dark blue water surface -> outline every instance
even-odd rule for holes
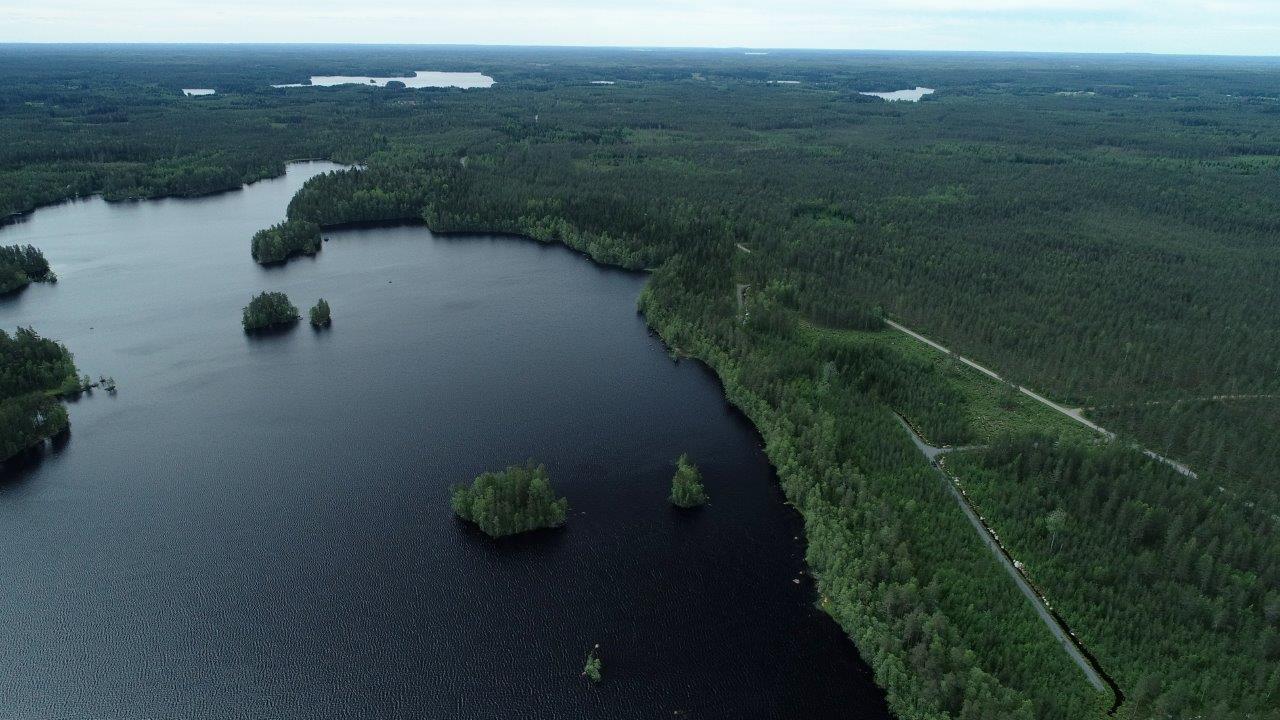
[[[302,181],[331,164],[292,165],[287,176],[211,198],[112,204],[93,198],[46,209],[0,231],[0,242],[41,246],[62,280],[0,301],[0,327],[29,325],[69,346],[83,372],[115,376],[120,394],[96,393],[70,405],[72,434],[42,456],[5,469],[0,495],[0,718],[63,718],[886,718],[883,696],[839,628],[813,607],[814,589],[803,575],[801,527],[783,499],[750,426],[726,404],[713,376],[695,363],[673,363],[634,311],[643,276],[598,267],[564,249],[501,237],[443,238],[417,227],[334,231],[318,257],[267,270],[250,261],[247,241],[254,230],[278,220]],[[528,457],[544,462],[572,508],[567,528],[494,544],[453,519],[448,507],[448,486]],[[322,296],[333,305],[333,329],[247,338],[239,328],[241,306],[263,289],[284,290],[303,310]],[[678,514],[666,502],[674,458],[688,452],[702,468],[713,503],[697,513]],[[585,652],[600,642],[606,681],[594,688],[579,677]]]

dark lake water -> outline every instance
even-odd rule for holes
[[[562,248],[502,237],[443,238],[414,227],[335,231],[318,257],[267,270],[250,261],[248,237],[282,216],[288,200],[305,179],[330,164],[292,165],[287,176],[216,197],[109,205],[95,198],[48,208],[0,231],[0,242],[42,246],[61,279],[0,301],[0,327],[31,326],[71,347],[83,372],[115,376],[120,394],[97,393],[71,404],[72,432],[54,451],[4,471],[0,491],[0,718],[60,718],[886,718],[883,696],[839,628],[812,606],[816,595],[803,573],[800,520],[785,505],[751,427],[726,404],[712,374],[693,362],[673,363],[634,311],[643,276],[598,267]],[[545,463],[573,507],[567,528],[494,544],[455,521],[448,508],[448,486],[531,456]],[[333,329],[317,333],[304,324],[282,335],[250,339],[239,328],[241,306],[262,289],[284,290],[303,310],[322,295],[333,305]],[[701,465],[713,504],[694,514],[675,513],[666,501],[674,458],[685,451]],[[600,642],[606,681],[595,688],[578,678],[585,652]]]

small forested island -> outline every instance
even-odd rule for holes
[[[686,454],[682,454],[677,461],[677,470],[672,479],[670,502],[678,507],[687,509],[701,506],[707,503],[709,499],[702,481],[700,472],[696,465],[690,462]]]
[[[309,311],[311,325],[318,328],[323,327],[328,327],[331,323],[330,305],[321,297],[316,304]]]
[[[458,486],[453,489],[451,505],[458,518],[474,523],[489,536],[497,538],[543,528],[557,527],[564,524],[568,507],[567,499],[555,497],[545,467],[528,462],[524,465],[513,465],[502,471],[484,473],[477,477],[471,486]]]
[[[5,460],[66,429],[69,424],[66,410],[58,400],[58,396],[79,390],[79,381],[71,353],[60,343],[43,338],[30,328],[18,328],[13,335],[0,330],[0,379],[0,460]]]
[[[599,644],[596,644],[589,652],[585,663],[582,675],[590,680],[594,683],[599,683],[602,679],[602,662],[598,655]]]
[[[248,306],[243,309],[242,324],[246,332],[295,323],[299,318],[299,311],[289,300],[286,294],[279,292],[263,292],[251,300]]]
[[[42,252],[30,244],[25,246],[13,245],[11,246],[0,246],[0,294],[5,294],[24,287],[32,282],[55,282],[56,278]]]
[[[253,236],[251,244],[251,253],[254,260],[261,264],[279,263],[298,255],[314,255],[320,250],[321,244],[320,227],[316,223],[299,220],[288,220],[259,231]]]

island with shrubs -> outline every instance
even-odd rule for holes
[[[331,324],[331,314],[330,307],[326,300],[320,298],[316,304],[309,312],[311,326],[318,328],[327,327]]]
[[[251,300],[248,306],[244,307],[242,322],[245,331],[248,332],[293,324],[300,318],[297,307],[290,302],[286,294],[279,292],[263,292]]]
[[[32,282],[56,282],[56,278],[42,252],[33,246],[10,245],[12,246],[0,246],[0,296],[25,287]]]
[[[558,527],[564,524],[568,508],[567,499],[555,497],[545,466],[535,465],[531,461],[523,465],[513,465],[503,471],[482,473],[470,486],[463,485],[453,488],[451,502],[455,516],[474,524],[491,537],[498,538],[539,529]]]
[[[704,487],[699,469],[691,462],[686,454],[682,454],[677,461],[677,470],[672,479],[670,502],[678,507],[686,509],[698,507],[707,503],[709,499]]]
[[[586,659],[582,675],[594,683],[599,683],[603,680],[602,667],[602,662],[599,656],[599,644],[596,644],[589,652]]]
[[[281,263],[292,257],[300,255],[315,255],[321,248],[321,232],[319,224],[301,220],[288,220],[258,231],[253,237],[251,243],[251,253],[254,260],[261,264],[272,264]]]

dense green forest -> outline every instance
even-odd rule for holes
[[[1275,482],[1276,469],[1280,467],[1280,395],[1265,397],[1246,396],[1192,399],[1179,401],[1128,403],[1091,409],[1089,414],[1109,428],[1123,432],[1160,453],[1176,458],[1228,485],[1220,492],[1243,503],[1253,503],[1280,514],[1280,485]]]
[[[5,460],[67,428],[69,424],[66,410],[58,400],[57,395],[79,389],[77,371],[71,355],[64,346],[52,340],[43,338],[30,328],[19,328],[12,335],[0,328],[0,460]]]
[[[947,464],[976,505],[1061,611],[1074,619],[1081,639],[1116,673],[1139,717],[1274,717],[1280,683],[1280,635],[1274,625],[1280,613],[1280,536],[1269,517],[1237,503],[1221,501],[1212,482],[1193,480],[1120,445],[1096,446],[1058,442],[1050,436],[1007,438],[986,451],[948,456]]]
[[[525,466],[513,465],[502,471],[483,473],[474,480],[471,486],[461,485],[453,489],[451,499],[452,510],[459,518],[473,523],[491,537],[497,538],[539,529],[558,527],[564,524],[568,507],[567,499],[556,497],[545,467],[528,462]]]
[[[265,291],[251,299],[250,303],[242,309],[242,324],[245,332],[292,324],[300,318],[298,308],[290,302],[285,293]]]
[[[804,516],[820,606],[844,626],[902,718],[1077,718],[1102,716],[1113,700],[1091,690],[981,543],[892,416],[901,412],[935,444],[991,443],[998,429],[1048,430],[1063,440],[1000,440],[989,454],[953,457],[952,468],[986,478],[989,493],[976,496],[1062,613],[1129,697],[1121,717],[1275,718],[1280,699],[1274,603],[1274,527],[1246,523],[1276,511],[1275,494],[1261,493],[1276,434],[1274,405],[1194,404],[1193,398],[1280,393],[1280,244],[1280,100],[1273,83],[1280,62],[1266,59],[803,52],[532,50],[505,48],[0,48],[0,131],[13,140],[0,149],[0,216],[92,191],[113,199],[216,191],[279,172],[289,158],[325,157],[362,166],[315,178],[289,203],[287,227],[417,219],[440,231],[502,231],[569,245],[602,262],[653,271],[639,307],[674,352],[701,358],[717,372],[729,398],[759,427],[788,499]],[[1148,461],[1124,442],[1103,445],[1025,408],[1017,392],[970,383],[954,361],[909,350],[883,323],[888,316],[1061,401],[1084,406],[1123,433],[1192,464],[1203,476],[1197,484]],[[485,71],[499,81],[491,90],[268,87],[318,74],[396,74],[424,69]],[[939,90],[919,104],[890,104],[858,93],[922,85]],[[217,87],[213,97],[183,98],[183,87]],[[1256,504],[1226,506],[1227,491]],[[1066,522],[1041,522],[1061,508]]]

